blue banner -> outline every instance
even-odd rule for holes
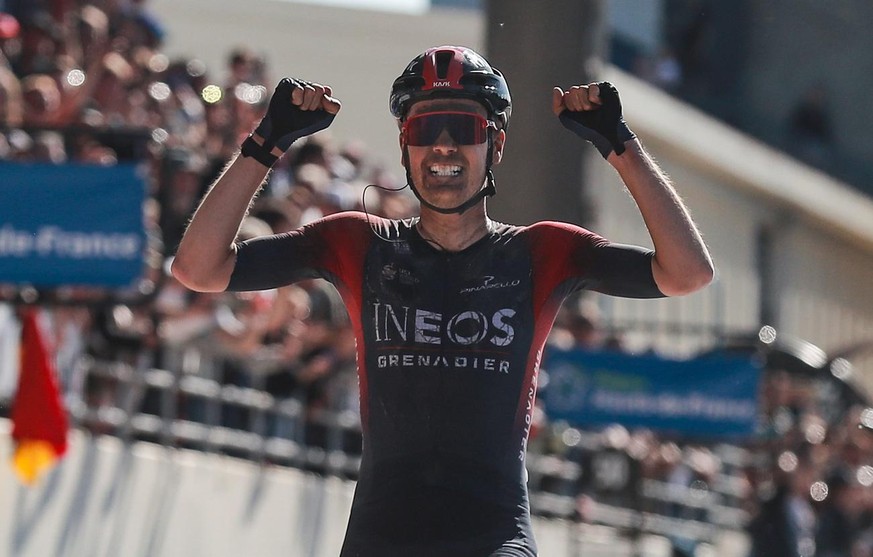
[[[133,285],[144,271],[146,240],[143,205],[146,193],[145,181],[136,166],[127,164],[110,166],[25,164],[1,163],[0,168],[0,283],[29,284],[40,287],[75,286],[123,287]]]
[[[616,352],[600,352],[577,350],[563,351],[549,350],[543,367],[548,372],[548,382],[542,394],[546,412],[551,420],[564,420],[576,426],[592,426],[616,423],[631,427],[647,428],[679,435],[697,437],[733,437],[750,436],[754,431],[758,411],[757,398],[760,367],[747,357],[719,354],[688,360],[669,360],[653,355],[633,355]]]

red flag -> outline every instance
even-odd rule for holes
[[[56,381],[54,366],[37,322],[36,310],[28,309],[23,312],[19,384],[12,408],[12,435],[15,445],[13,465],[21,480],[30,485],[65,452],[67,447],[67,417]]]

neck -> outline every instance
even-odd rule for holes
[[[442,214],[422,207],[420,218],[417,224],[417,229],[422,238],[438,249],[446,251],[460,251],[471,245],[489,233],[491,229],[491,222],[485,211],[484,201],[461,214]]]

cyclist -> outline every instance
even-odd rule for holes
[[[268,289],[315,276],[332,281],[344,299],[356,334],[363,438],[362,463],[342,553],[343,557],[441,556],[536,556],[530,518],[524,461],[541,351],[557,311],[565,297],[580,289],[637,298],[687,294],[708,285],[714,272],[708,251],[676,191],[624,122],[617,92],[608,82],[552,90],[553,110],[564,126],[594,145],[619,174],[638,205],[655,249],[617,244],[579,226],[551,221],[516,227],[489,218],[485,199],[496,191],[491,170],[503,157],[512,103],[505,77],[472,49],[442,45],[415,57],[393,84],[389,104],[400,130],[400,147],[408,183],[420,202],[420,217],[394,221],[356,212],[335,213],[289,233],[236,242],[237,228],[270,168],[295,140],[328,127],[342,106],[328,86],[286,77],[275,90],[265,117],[199,205],[172,264],[175,276],[191,289],[208,291]]]

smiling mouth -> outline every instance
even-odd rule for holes
[[[462,172],[462,167],[458,165],[436,164],[428,167],[429,175],[440,177],[452,177],[459,176]]]

